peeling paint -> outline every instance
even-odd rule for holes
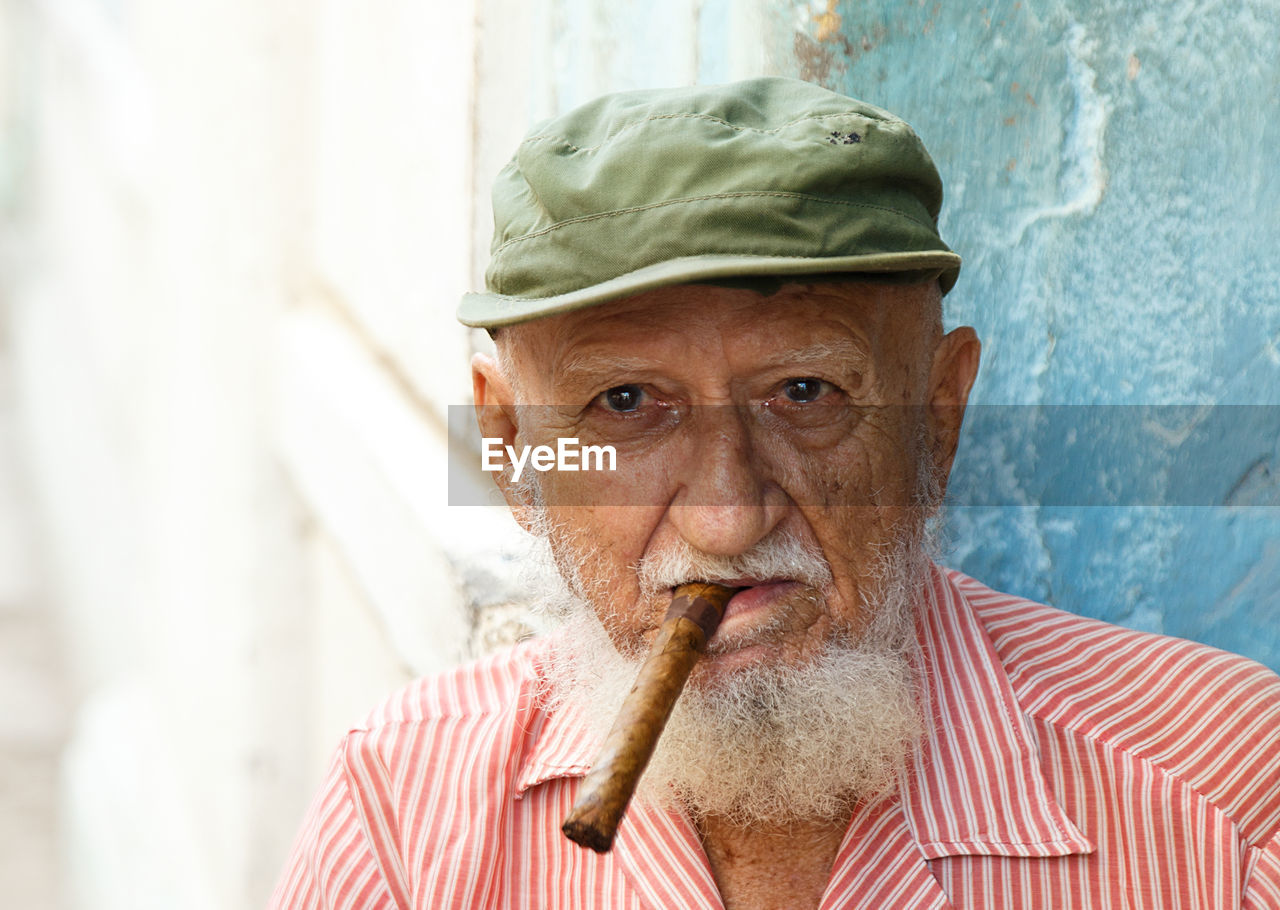
[[[798,76],[803,80],[826,86],[833,85],[833,74],[844,74],[847,70],[847,65],[837,57],[836,53],[829,45],[821,43],[803,32],[797,31],[794,36],[793,51],[798,68]]]
[[[842,18],[837,11],[838,0],[827,0],[826,10],[815,17],[815,23],[817,27],[815,38],[818,42],[823,43],[830,41],[839,36],[842,22]]]
[[[1103,161],[1105,131],[1108,118],[1107,101],[1096,89],[1096,74],[1086,61],[1094,48],[1082,25],[1074,22],[1067,31],[1067,79],[1073,95],[1074,104],[1062,143],[1059,185],[1063,197],[1060,202],[1026,212],[1015,226],[1009,245],[1016,246],[1030,227],[1046,220],[1090,214],[1102,200],[1106,186],[1106,173]],[[1034,106],[1034,100],[1028,91],[1024,97]]]

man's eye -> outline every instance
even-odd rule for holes
[[[807,403],[816,401],[832,390],[830,384],[822,380],[814,378],[797,378],[788,380],[783,384],[783,393],[788,400],[799,403]]]
[[[643,393],[641,387],[637,385],[621,385],[609,389],[601,394],[600,401],[607,409],[617,412],[633,412],[639,409]]]

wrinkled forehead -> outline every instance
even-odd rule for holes
[[[941,331],[941,294],[936,282],[905,284],[847,281],[791,282],[769,286],[754,282],[680,285],[651,291],[601,306],[505,327],[494,334],[503,367],[523,386],[545,382],[588,357],[615,357],[620,361],[655,356],[696,358],[703,355],[738,356],[749,361],[754,354],[789,348],[810,351],[827,347],[834,353],[859,349],[869,356],[917,357],[931,349]]]

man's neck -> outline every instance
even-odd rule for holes
[[[848,818],[815,822],[795,822],[778,826],[732,824],[720,817],[699,818],[697,827],[716,882],[727,910],[752,910],[770,908],[817,908],[828,883],[832,866],[848,826]]]

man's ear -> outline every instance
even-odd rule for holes
[[[477,420],[481,436],[486,439],[500,439],[502,446],[515,446],[519,428],[519,410],[512,385],[495,359],[488,354],[475,353],[471,362],[474,400]],[[528,504],[511,481],[510,468],[491,474],[517,521],[526,531],[532,531],[533,524],[528,511]]]
[[[949,476],[958,444],[958,439],[969,394],[976,377],[980,362],[981,344],[973,327],[962,326],[944,336],[935,350],[930,380],[930,405],[929,414],[934,463],[941,492],[945,493]]]
[[[513,444],[518,425],[514,409],[514,395],[511,385],[493,356],[483,353],[475,353],[472,358],[471,365],[474,400],[478,424],[483,437],[502,438],[505,444]]]

